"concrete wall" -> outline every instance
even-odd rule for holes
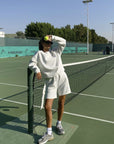
[[[5,32],[0,31],[0,37],[4,37],[3,38],[5,37]]]

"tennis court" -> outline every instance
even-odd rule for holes
[[[92,85],[85,90],[74,98],[65,106],[65,110],[63,118],[63,124],[65,128],[66,132],[66,136],[60,136],[56,135],[55,130],[54,133],[55,137],[54,141],[47,143],[54,144],[69,144],[67,143],[74,144],[76,143],[81,144],[108,144],[106,143],[112,144],[114,143],[114,139],[113,135],[114,131],[114,116],[113,112],[114,102],[114,90],[113,86],[114,76],[114,69],[113,69],[107,73],[101,78]],[[5,144],[7,143],[12,144],[16,143],[17,144],[23,143],[28,144],[32,144],[37,143],[37,139],[45,132],[45,122],[36,129],[38,135],[34,134],[28,134],[27,117],[27,69],[29,61],[31,57],[28,57],[24,57],[8,58],[0,59],[0,99],[0,143]],[[71,63],[80,61],[84,61],[101,57],[105,57],[102,55],[74,55],[70,56],[66,55],[63,55],[63,63]],[[55,112],[54,117],[53,124],[53,128],[54,130],[54,125],[57,117]]]

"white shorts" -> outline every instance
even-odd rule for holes
[[[58,73],[52,78],[50,78],[46,79],[45,84],[45,93],[44,91],[45,95],[45,98],[48,99],[53,99],[57,98],[57,93],[60,97],[61,96],[71,93],[71,91],[69,83],[67,76],[65,72],[64,72],[60,74]]]

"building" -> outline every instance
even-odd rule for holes
[[[0,37],[4,38],[5,36],[5,32],[0,31]]]

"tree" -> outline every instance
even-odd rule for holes
[[[19,32],[16,32],[16,36],[17,34],[16,38],[25,38],[25,34],[21,31],[17,31]]]
[[[97,41],[97,39],[98,37],[94,29],[89,30],[91,31],[91,41],[94,45]]]
[[[108,43],[108,40],[105,38],[101,36],[98,36],[97,43],[98,44],[104,44]]]
[[[84,27],[83,24],[79,24],[81,25],[74,25],[74,26],[73,30],[75,34],[75,38],[74,41],[79,42],[86,42],[87,40],[87,27]]]
[[[25,30],[25,36],[29,38],[30,36],[31,38],[34,37],[35,38],[42,37],[47,34],[53,34],[54,32],[54,26],[50,25],[52,24],[46,23],[37,23],[39,22],[34,23],[32,22],[31,24],[27,25],[26,29]]]
[[[82,24],[76,25],[75,24],[73,28],[72,29],[70,25],[66,25],[65,27],[58,28],[54,28],[54,26],[49,23],[45,23],[35,22],[37,23],[32,22],[28,25],[27,26],[25,30],[25,34],[26,38],[37,38],[37,39],[44,36],[48,34],[60,36],[64,38],[68,41],[86,43],[87,41],[87,27],[86,27]],[[101,36],[97,35],[94,29],[90,29],[92,30],[89,30],[89,42],[92,43],[107,43],[108,41],[107,39]]]
[[[73,39],[73,32],[70,25],[66,25],[64,29],[64,38],[69,41],[72,41]]]

